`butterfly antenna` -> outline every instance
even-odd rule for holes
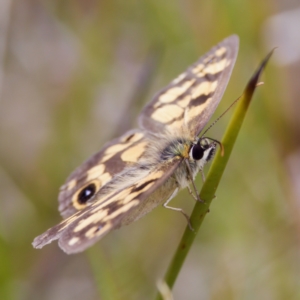
[[[213,127],[226,113],[239,101],[242,96],[240,96],[224,111],[208,128],[207,128],[201,136],[202,137],[204,136],[207,131],[209,131],[209,129]]]
[[[243,94],[237,98],[221,115],[207,128],[201,136],[202,138],[206,132],[212,127],[227,113],[240,99],[243,95]],[[258,86],[260,86],[264,84],[264,82],[259,82],[255,85]],[[274,48],[272,52],[276,49],[277,48]]]
[[[207,128],[201,136],[200,138],[204,136],[207,131],[212,127],[228,112],[240,99],[243,95],[243,94],[237,98],[220,116]],[[224,154],[224,148],[223,144],[219,141],[211,138],[207,138],[215,142],[220,146],[221,150],[221,156],[225,155]],[[255,85],[258,86],[262,85],[265,83],[263,82],[259,82]]]

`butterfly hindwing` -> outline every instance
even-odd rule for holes
[[[220,101],[227,85],[237,56],[238,48],[238,37],[234,35],[224,40],[212,49],[202,57],[193,65],[180,75],[154,97],[151,102],[146,105],[139,117],[139,123],[141,127],[151,132],[160,132],[166,130],[171,131],[175,131],[185,126],[187,127],[191,136],[197,136],[206,124],[214,112]]]
[[[129,166],[141,159],[147,146],[147,142],[145,138],[145,134],[140,130],[135,129],[127,132],[121,136],[109,142],[97,153],[85,162],[70,175],[65,184],[61,187],[59,195],[59,211],[64,218],[68,217],[80,210],[86,207],[87,204],[84,197],[80,197],[84,189],[90,186],[94,187],[94,193],[97,193],[99,189],[115,176]]]
[[[181,160],[177,157],[169,161],[161,163],[147,171],[143,177],[139,177],[137,181],[124,188],[109,194],[96,196],[96,200],[85,208],[39,236],[34,240],[33,244],[35,248],[40,248],[54,240],[58,239],[60,247],[67,253],[74,253],[82,251],[93,244],[110,231],[121,226],[125,218],[148,198],[148,196],[161,186],[173,173],[176,168],[180,164]]]

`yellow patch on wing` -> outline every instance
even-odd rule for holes
[[[68,242],[69,246],[73,246],[75,244],[80,240],[79,237],[74,237]]]
[[[183,108],[187,107],[187,106],[189,103],[191,99],[191,95],[189,94],[185,96],[181,99],[180,99],[175,103],[178,105]]]
[[[95,233],[99,228],[99,226],[94,226],[90,228],[85,234],[86,237],[90,238],[94,237]]]
[[[104,210],[104,209],[100,211],[91,215],[84,219],[80,220],[80,221],[76,227],[75,227],[73,231],[76,232],[80,231],[84,228],[93,223],[96,223],[103,220],[108,214],[108,210]]]
[[[192,70],[192,72],[196,75],[201,76],[199,77],[203,76],[203,72],[204,66],[203,64],[199,64],[195,66]]]
[[[122,202],[122,204],[126,204],[137,197],[139,195],[143,192],[149,189],[155,182],[153,182],[155,181],[151,182],[144,187],[145,188],[138,190],[140,191],[129,193],[129,194],[127,197],[126,196]]]
[[[78,210],[81,210],[87,206],[87,204],[82,204],[77,201],[77,193],[75,198],[74,196],[72,199],[73,207]]]
[[[85,234],[85,237],[89,239],[91,239],[98,236],[103,234],[105,232],[112,228],[112,224],[110,223],[106,223],[105,225],[101,227],[102,226],[94,226],[88,230]],[[79,241],[80,241],[80,238],[72,238],[69,242],[68,244],[71,246],[75,244]],[[72,245],[71,243],[72,240]]]
[[[103,155],[103,156],[99,162],[100,163],[104,163],[108,160],[112,158],[117,152],[111,152],[113,153],[108,153]]]
[[[153,112],[151,116],[151,118],[157,121],[162,123],[166,123],[170,122],[175,119],[183,115],[183,109],[177,105],[171,104],[170,105],[166,105],[155,110]]]
[[[206,102],[196,106],[193,106],[189,107],[188,112],[187,110],[188,119],[191,119],[195,117],[200,115],[203,111],[210,103],[211,98],[209,98],[205,101]]]
[[[101,162],[104,162],[108,160],[117,153],[125,149],[130,145],[128,144],[116,144],[106,149],[101,160]]]
[[[214,63],[211,63],[205,66],[204,71],[206,73],[212,74],[216,74],[224,70],[229,64],[229,60],[225,58],[221,60]]]
[[[203,95],[208,95],[213,92],[214,92],[218,84],[218,81],[211,82],[209,81],[204,81],[193,89],[191,93],[193,99],[197,99],[199,97]]]
[[[105,232],[111,229],[112,228],[112,224],[110,223],[106,223],[105,226],[101,227],[102,228],[98,231],[97,232],[95,235],[96,237],[101,235],[105,233],[103,232]],[[90,238],[92,238],[91,236]]]
[[[173,87],[169,89],[163,94],[158,98],[158,101],[162,103],[169,103],[174,101],[185,92],[186,92],[189,87],[195,82],[195,79],[191,79],[191,80],[186,81],[181,85]]]
[[[129,148],[121,154],[121,158],[123,161],[130,162],[137,162],[144,152],[148,144],[148,142],[142,142]]]
[[[136,192],[132,193],[131,193],[121,202],[125,204],[126,204],[132,200],[133,199],[137,198],[138,194],[139,195],[150,188],[155,182],[153,181],[148,184],[142,189]]]
[[[106,172],[107,173],[103,173],[99,178],[100,182],[101,180],[102,186],[112,179],[112,177],[110,173]]]
[[[104,154],[106,155],[108,154],[115,153],[119,152],[123,150],[127,147],[128,147],[128,144],[117,144],[113,145],[105,150]]]
[[[143,180],[144,182],[140,182],[137,186],[138,189],[141,185],[143,185],[145,181],[148,180],[146,181],[150,181],[158,179],[164,175],[164,172],[162,171],[155,171],[151,173],[147,176],[147,178]],[[150,182],[149,184],[146,186],[149,186]],[[144,190],[143,188],[142,190]]]
[[[222,47],[220,48],[215,51],[215,55],[220,56],[221,56],[227,52],[225,51],[227,51],[225,47]]]
[[[122,214],[128,211],[133,207],[138,205],[141,202],[138,200],[134,200],[125,204],[120,207],[115,211],[108,215],[104,218],[103,217],[103,222],[107,222],[107,221],[115,218],[121,214]]]
[[[127,135],[125,135],[121,140],[121,142],[122,143],[113,145],[107,148],[104,153],[102,158],[101,158],[100,162],[105,162],[111,158],[117,153],[121,152],[122,151],[134,143],[140,140],[144,137],[144,134],[139,132],[135,133],[131,133]]]
[[[87,177],[86,181],[89,181],[102,175],[105,169],[105,165],[104,164],[100,164],[95,166],[94,167],[87,171]]]
[[[182,129],[182,128],[184,124],[184,118],[178,120],[176,120],[172,122],[170,130],[171,128],[173,131],[176,130]]]

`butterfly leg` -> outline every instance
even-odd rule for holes
[[[163,205],[165,208],[175,211],[181,212],[186,219],[188,223],[188,225],[190,229],[190,230],[194,231],[194,230],[191,224],[189,216],[185,213],[183,209],[174,207],[168,206],[169,203],[174,197],[177,193],[178,192],[178,188],[176,188],[174,192],[172,194]]]
[[[190,195],[197,201],[198,201],[197,195],[196,197],[195,195],[191,189],[190,186],[187,186],[187,189]]]
[[[205,176],[203,169],[199,172],[201,172],[201,175],[203,183],[204,183],[206,179]]]
[[[199,197],[199,192],[197,190],[195,183],[193,179],[192,173],[188,160],[185,160],[187,168],[189,174],[190,180],[192,184],[195,194],[194,195],[188,186],[188,189],[190,193],[195,198],[196,196],[196,201],[200,202],[201,203],[205,203],[205,201],[201,200],[200,195]]]

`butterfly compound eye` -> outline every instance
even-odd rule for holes
[[[193,146],[191,150],[191,155],[194,160],[199,160],[203,157],[204,151],[204,150],[201,145],[197,144]]]
[[[84,204],[95,195],[96,191],[96,186],[93,182],[82,189],[78,195],[78,201],[80,204]]]

